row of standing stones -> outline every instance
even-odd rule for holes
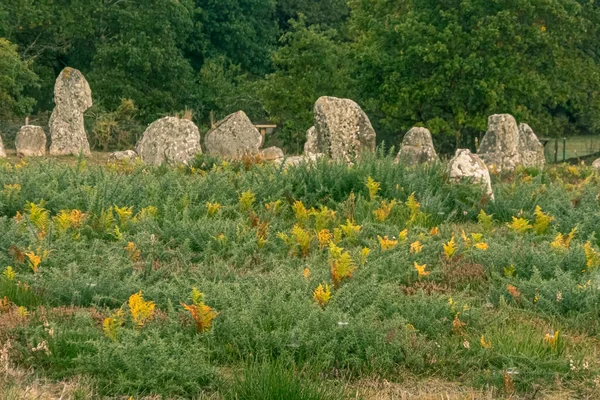
[[[276,147],[262,148],[264,138],[242,110],[227,116],[205,135],[204,149],[209,154],[231,159],[239,159],[245,156],[256,156],[263,160],[291,165],[314,162],[319,157],[350,163],[364,152],[374,152],[376,144],[376,134],[366,113],[353,100],[330,97],[320,97],[314,105],[314,126],[307,131],[307,138],[302,156],[285,157],[283,151]],[[500,171],[512,171],[518,166],[544,167],[544,149],[531,127],[524,123],[518,124],[510,114],[497,114],[489,117],[487,131],[476,154],[471,153],[468,149],[458,149],[447,167],[452,181],[460,181],[466,178],[477,184],[483,185],[488,196],[493,199],[493,194],[488,166]],[[57,78],[54,92],[55,106],[49,122],[51,143],[49,151],[50,155],[90,155],[90,148],[84,126],[83,114],[93,104],[90,86],[81,71],[66,67]],[[198,128],[192,121],[175,117],[165,117],[150,124],[133,150],[120,151],[110,154],[109,161],[119,161],[140,158],[144,163],[158,165],[166,162],[174,164],[187,163],[198,154],[202,153],[201,139]],[[396,162],[412,165],[439,162],[430,131],[421,127],[414,127],[405,135]],[[22,127],[16,137],[15,143],[18,156],[43,156],[46,152],[46,135],[40,126],[27,125]],[[6,156],[0,136],[0,157]],[[594,167],[600,169],[600,159],[594,162]]]

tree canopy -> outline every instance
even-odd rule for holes
[[[396,144],[412,125],[427,126],[448,152],[456,143],[485,131],[488,115],[495,113],[512,113],[518,120],[527,122],[541,135],[599,134],[600,130],[600,3],[586,0],[291,0],[143,0],[132,2],[117,0],[4,0],[0,6],[0,53],[0,89],[2,118],[51,110],[54,80],[66,65],[82,70],[91,84],[97,113],[112,113],[122,105],[122,98],[133,101],[140,125],[189,108],[198,124],[207,126],[211,118],[218,118],[242,108],[254,119],[271,119],[281,125],[280,138],[293,150],[300,149],[306,131],[312,124],[312,104],[321,95],[351,97],[365,109],[377,129],[379,138]]]
[[[34,86],[37,82],[37,78],[31,69],[29,63],[22,60],[17,50],[17,46],[0,37],[0,118],[7,118],[14,115],[20,116],[26,114],[31,111],[34,101],[31,97],[24,96],[24,89],[28,86]]]

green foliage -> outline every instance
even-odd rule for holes
[[[102,336],[95,322],[89,314],[75,310],[67,310],[63,316],[60,312],[50,316],[52,323],[39,320],[27,327],[18,329],[15,333],[22,338],[16,343],[23,356],[22,362],[44,370],[51,377],[58,379],[75,373],[92,377],[101,394],[111,396],[127,393],[150,394],[162,394],[170,396],[196,396],[209,387],[214,378],[214,372],[207,362],[207,356],[204,346],[197,343],[192,345],[190,337],[180,332],[150,327],[141,331],[123,329],[118,342],[114,342]],[[43,341],[47,344],[48,352],[30,350]]]
[[[528,121],[539,134],[547,135],[587,128],[578,124],[584,121],[598,125],[597,99],[592,101],[590,95],[597,92],[600,84],[597,55],[585,50],[589,38],[597,34],[597,5],[584,7],[577,0],[521,0],[502,4],[485,0],[452,0],[442,4],[433,0],[378,1],[354,0],[349,3],[353,11],[351,24],[356,40],[353,44],[356,53],[355,62],[357,81],[361,87],[359,96],[374,115],[383,114],[377,120],[386,131],[401,132],[418,123],[427,126],[433,133],[452,136],[485,132],[488,114],[511,112],[519,120]],[[585,10],[590,7],[596,11],[592,14]]]
[[[92,71],[89,77],[91,85],[102,94],[103,104],[110,109],[118,106],[122,98],[132,99],[139,108],[143,117],[150,121],[157,118],[166,110],[180,110],[191,103],[191,83],[193,79],[193,71],[189,60],[185,58],[183,50],[194,29],[194,22],[192,18],[193,4],[192,0],[185,0],[174,2],[167,2],[152,0],[143,0],[135,3],[127,2],[117,2],[100,5],[98,11],[103,18],[94,28],[102,31],[101,40],[96,43],[96,49],[91,62]]]
[[[350,14],[350,9],[345,0],[322,0],[318,1],[308,0],[277,0],[277,17],[280,27],[286,31],[292,27],[293,23],[291,20],[296,20],[302,16],[306,17],[306,22],[310,25],[320,26],[324,28],[331,28],[338,29],[343,28]]]
[[[325,400],[343,398],[339,395],[335,395],[332,391],[325,388],[323,384],[304,380],[300,377],[295,375],[293,371],[279,363],[254,363],[245,368],[242,375],[238,376],[227,392],[225,399],[228,400],[245,399],[250,400],[276,400],[280,399],[301,400]]]
[[[25,89],[29,87],[34,87],[37,83],[37,77],[31,68],[31,63],[23,60],[17,51],[17,46],[0,36],[0,119],[7,119],[16,116],[22,116],[30,113],[35,103],[34,99],[25,95]]]
[[[598,173],[584,167],[552,167],[530,179],[516,180],[517,175],[494,176],[496,203],[482,203],[479,187],[448,184],[442,165],[409,168],[393,164],[393,157],[365,157],[353,166],[319,161],[313,168],[292,167],[284,171],[270,164],[239,166],[203,156],[188,168],[65,166],[53,161],[29,161],[29,165],[0,164],[0,205],[0,270],[11,264],[13,272],[0,276],[0,299],[7,295],[7,320],[15,319],[20,305],[29,312],[4,331],[16,348],[13,361],[53,380],[82,375],[93,381],[100,395],[192,397],[216,390],[223,396],[274,397],[289,389],[287,396],[328,396],[330,392],[311,380],[336,370],[345,377],[399,379],[398,368],[473,384],[503,385],[501,377],[507,369],[516,369],[515,387],[521,392],[532,392],[534,382],[553,387],[557,379],[586,393],[586,382],[599,371],[589,358],[599,331],[597,269],[586,268],[592,249],[598,251]],[[140,292],[155,305],[154,316],[140,330],[126,322],[112,339],[103,334],[103,320],[118,313],[132,294]],[[179,305],[189,303],[190,287],[202,292],[215,316],[209,330],[197,335],[193,319]],[[336,259],[316,239],[316,231],[326,228],[350,265],[351,275],[329,264]],[[541,222],[540,209],[555,219],[536,232],[530,228],[517,235],[506,226],[514,217]],[[310,236],[292,258],[278,237],[285,235],[296,243],[300,230],[296,212],[300,200],[306,210],[301,231]],[[21,217],[28,204],[43,204],[47,214],[41,235],[29,212]],[[19,253],[29,250],[48,253],[35,274]],[[569,232],[575,225],[579,228],[568,248],[555,249],[550,244],[559,232]],[[325,308],[313,299],[315,288],[323,283],[332,289]],[[383,201],[397,204],[387,218],[379,221],[373,214]],[[238,381],[216,371],[238,369],[248,367],[247,377]],[[67,224],[70,213],[62,210],[81,210],[84,216],[76,227]],[[378,236],[398,241],[386,251],[379,251]],[[376,201],[372,201],[365,182],[380,182]],[[455,237],[455,254],[447,260],[442,247]],[[221,206],[219,212],[209,216],[207,202]],[[414,265],[424,266],[428,275],[417,276]],[[411,253],[411,244],[419,240],[423,250]],[[334,290],[336,272],[345,278]],[[365,248],[372,249],[365,262],[360,262]],[[277,212],[269,203],[280,202]],[[247,367],[248,360],[260,361]]]
[[[337,32],[333,30],[323,31],[314,26],[307,27],[305,18],[299,20],[291,22],[292,30],[281,37],[281,46],[273,55],[275,72],[268,75],[262,84],[261,95],[265,108],[273,120],[283,126],[281,136],[285,143],[297,152],[301,151],[301,146],[304,142],[306,130],[313,124],[313,105],[320,96],[326,95],[343,97],[348,95],[349,86],[347,49],[336,41]]]
[[[241,65],[244,71],[248,71],[254,74],[264,75],[268,70],[270,65],[269,54],[275,47],[279,33],[275,14],[276,0],[195,0],[198,16],[196,38],[202,40],[194,42],[194,50],[200,53],[203,58],[210,58],[221,55],[225,56],[237,65]]]
[[[414,0],[320,0],[143,0],[136,2],[109,0],[72,0],[67,3],[49,0],[4,0],[0,6],[0,35],[18,48],[3,42],[0,66],[0,119],[32,113],[43,115],[53,109],[53,88],[57,74],[67,65],[82,70],[93,89],[95,108],[88,113],[88,126],[94,133],[92,144],[99,149],[126,147],[124,141],[131,146],[142,128],[157,118],[190,109],[197,124],[204,127],[241,108],[255,121],[273,120],[282,128],[273,141],[288,148],[288,153],[300,153],[306,130],[313,124],[312,107],[321,94],[353,98],[365,109],[377,131],[379,140],[396,144],[403,133],[414,125],[427,126],[435,135],[436,147],[444,153],[452,153],[457,145],[474,147],[474,140],[485,130],[488,115],[511,112],[518,120],[527,122],[543,137],[600,133],[600,47],[600,8],[595,1],[567,0],[516,0],[506,4],[481,0],[420,1]],[[125,121],[119,111],[122,98],[132,99],[138,110]]]
[[[139,125],[135,120],[138,109],[133,101],[129,99],[121,99],[121,104],[113,112],[94,112],[97,116],[94,122],[90,137],[92,146],[98,149],[106,151],[109,149],[113,149],[117,148],[122,149],[128,147],[131,143],[135,143],[142,132]]]
[[[256,83],[243,71],[239,65],[233,65],[230,60],[222,56],[205,60],[198,76],[198,92],[194,101],[195,106],[198,111],[200,121],[215,122],[236,111],[243,110],[253,119],[264,117],[264,113],[256,92]],[[212,111],[213,121],[210,121]]]

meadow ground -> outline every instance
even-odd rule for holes
[[[571,136],[567,138],[564,153],[565,157],[569,160],[586,159],[591,156],[592,157],[591,161],[595,160],[600,152],[600,136]],[[545,146],[545,152],[546,160],[552,162],[555,158],[556,146],[555,139],[551,139]],[[557,160],[563,160],[563,138],[558,138],[558,147]]]
[[[328,163],[284,169],[250,162],[229,163],[203,156],[187,167],[147,167],[137,164],[102,164],[100,155],[91,159],[0,160],[0,392],[3,399],[71,398],[176,399],[387,399],[600,398],[600,272],[600,174],[585,166],[552,165],[543,171],[525,169],[493,178],[496,200],[491,203],[475,185],[450,183],[442,165],[411,168],[392,164],[392,157],[380,154],[350,167]]]

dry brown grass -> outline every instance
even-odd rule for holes
[[[352,385],[351,391],[355,391],[355,397],[367,400],[403,400],[407,399],[422,400],[439,400],[496,399],[494,390],[479,390],[461,385],[460,383],[452,382],[448,382],[436,379],[414,380],[412,378],[401,383],[395,383],[384,380],[364,380]]]
[[[362,380],[353,384],[348,387],[348,393],[354,398],[368,400],[486,400],[501,399],[524,400],[529,399],[544,400],[561,400],[584,399],[590,400],[600,398],[600,392],[595,392],[583,397],[579,394],[566,390],[559,390],[547,391],[542,388],[536,393],[531,393],[521,396],[506,396],[494,388],[478,389],[466,386],[458,382],[451,382],[433,378],[420,379],[416,377],[410,377],[399,383],[389,382],[385,380]]]
[[[112,153],[110,152],[106,152],[92,151],[91,155],[84,158],[88,165],[103,165],[107,163],[109,155]],[[71,165],[77,165],[79,161],[79,157],[75,156],[51,156],[47,155],[44,157],[33,157],[26,159],[32,161],[36,159],[52,159],[56,160],[62,164]],[[18,163],[23,161],[23,158],[19,158],[16,154],[16,150],[12,149],[6,149],[7,157],[5,160],[7,160],[13,164]]]

